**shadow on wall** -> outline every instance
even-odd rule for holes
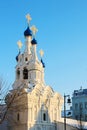
[[[64,123],[60,122],[58,122],[54,121],[54,117],[55,113],[54,115],[55,112],[50,111],[50,106],[44,103],[43,103],[40,108],[40,104],[39,102],[36,107],[34,104],[34,102],[32,107],[30,104],[28,109],[26,109],[27,107],[25,106],[17,107],[11,110],[13,111],[10,111],[10,114],[8,118],[9,120],[9,125],[7,124],[8,123],[4,121],[2,125],[0,125],[0,130],[7,130],[7,129],[6,125],[7,127],[8,125],[8,130],[64,130]],[[74,127],[69,125],[66,125],[66,130],[76,130],[78,129]],[[56,121],[57,119],[57,114],[55,119]],[[39,107],[40,109],[38,110]]]
[[[2,127],[0,124],[0,130],[7,130],[6,126],[7,124],[8,130],[64,130],[64,123],[61,123],[60,119],[61,118],[57,118],[60,117],[59,111],[60,109],[56,106],[53,104],[50,105],[50,99],[47,99],[43,101],[43,103],[41,102],[39,97],[37,96],[34,97],[34,95],[30,96],[32,95],[27,95],[27,93],[25,93],[25,92],[21,94],[21,91],[20,93],[16,93],[16,94],[15,98],[12,99],[14,99],[10,106],[8,113],[6,117],[7,117],[7,121],[8,121],[6,125],[6,122],[3,122]],[[77,129],[71,126],[67,125],[66,124],[66,129],[69,130],[77,130]],[[11,96],[9,100],[11,100],[12,97]],[[58,119],[60,122],[57,122]],[[58,108],[58,112],[57,110]],[[14,95],[13,96],[14,98]],[[27,97],[28,96],[30,97]]]
[[[52,118],[50,117],[50,114],[47,107],[44,104],[41,106],[41,109],[39,110],[38,114],[36,114],[37,113],[36,111],[34,112],[34,117],[33,117],[34,118],[34,121],[35,122],[33,126],[31,125],[32,123],[29,125],[29,130],[57,130],[57,128],[56,128],[56,123],[55,122],[52,122]],[[31,122],[33,122],[31,121]],[[32,120],[32,119],[31,119]]]
[[[17,103],[16,103],[14,99],[14,101],[16,104],[16,108],[13,102],[11,109],[10,107],[9,111],[8,116],[8,117],[7,121],[8,119],[8,130],[57,130],[55,121],[53,121],[54,117],[53,116],[54,113],[50,111],[50,105],[46,104],[48,103],[43,103],[41,106],[40,102],[36,103],[33,99],[32,101],[34,101],[28,105],[30,106],[26,106],[29,104],[27,103],[28,101],[26,97],[26,96],[25,94],[23,98],[23,94],[21,98],[19,95],[20,100],[19,98],[19,102],[18,100],[16,101],[23,104],[21,105],[22,104],[17,105]],[[25,99],[23,102],[24,97]],[[31,100],[30,97],[29,100]],[[27,100],[26,102],[24,101]],[[4,130],[6,129],[1,129]],[[57,116],[56,117],[57,119]]]
[[[57,122],[56,125],[57,130],[64,130],[64,123],[60,122]],[[66,130],[77,130],[79,129],[70,125],[66,124]]]
[[[4,119],[3,123],[0,124],[0,130],[7,130],[7,121],[5,120]]]
[[[35,116],[36,112],[34,115],[35,123],[32,127],[30,124],[29,129],[30,130],[64,130],[64,123],[55,121],[51,121],[53,120],[53,118],[44,104],[40,107],[42,108],[40,110],[37,115],[38,116]],[[66,124],[66,130],[79,130],[77,128],[70,125]]]

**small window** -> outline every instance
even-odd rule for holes
[[[85,109],[87,109],[87,102],[85,102]]]
[[[20,116],[18,112],[17,117],[17,121],[21,120],[20,119]]]
[[[28,70],[25,68],[24,67],[23,74],[23,79],[28,79]]]
[[[78,120],[78,115],[77,116],[76,114],[75,119]]]
[[[75,107],[76,111],[78,108],[78,104],[76,102]]]
[[[1,114],[2,115],[0,112],[0,118],[2,118]]]
[[[83,104],[81,103],[80,102],[79,107],[80,110],[83,109]]]
[[[85,121],[87,121],[87,113],[85,116]]]
[[[25,61],[28,61],[28,58],[26,56]]]
[[[46,121],[46,113],[43,113],[43,121]]]
[[[21,78],[20,77],[20,71],[21,70],[17,69],[17,79]]]

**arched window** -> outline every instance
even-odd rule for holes
[[[46,113],[43,113],[43,121],[46,121]]]
[[[28,61],[28,58],[26,56],[25,61]]]
[[[23,74],[23,79],[28,79],[28,70],[25,68],[24,67]]]
[[[17,79],[21,78],[20,77],[20,69],[18,67],[17,72]]]
[[[17,121],[21,120],[20,119],[20,116],[18,112],[17,117]]]

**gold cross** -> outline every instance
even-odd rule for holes
[[[32,30],[34,37],[37,31],[38,33],[38,30],[34,24],[31,28],[31,29]]]
[[[23,48],[22,47],[22,42],[19,40],[17,43],[19,49]]]
[[[45,52],[41,49],[39,52],[41,57],[43,57],[44,53]]]
[[[32,19],[29,13],[28,15],[27,13],[26,18],[29,25],[30,23],[30,22]]]

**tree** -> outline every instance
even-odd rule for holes
[[[22,98],[26,99],[25,98],[26,92],[26,84],[23,80],[23,82],[18,89],[16,89],[12,90],[11,88],[11,84],[8,85],[6,81],[2,79],[4,78],[0,77],[0,123],[1,125],[6,118],[7,120],[12,122],[17,123],[13,117],[12,119],[12,114],[9,114],[9,112],[12,113],[10,112],[14,113],[12,112],[16,113],[14,112],[19,111],[22,109],[20,108],[24,109],[25,109],[26,105],[25,106],[23,105],[20,107],[20,105],[16,107],[14,105],[16,101],[16,103],[21,101],[19,100]],[[22,100],[22,104],[26,102]],[[23,86],[23,88],[20,87]]]
[[[0,124],[3,122],[6,116],[7,110],[6,103],[5,102],[5,98],[7,94],[8,93],[11,86],[10,84],[8,85],[7,81],[2,78],[2,76],[0,76]]]

